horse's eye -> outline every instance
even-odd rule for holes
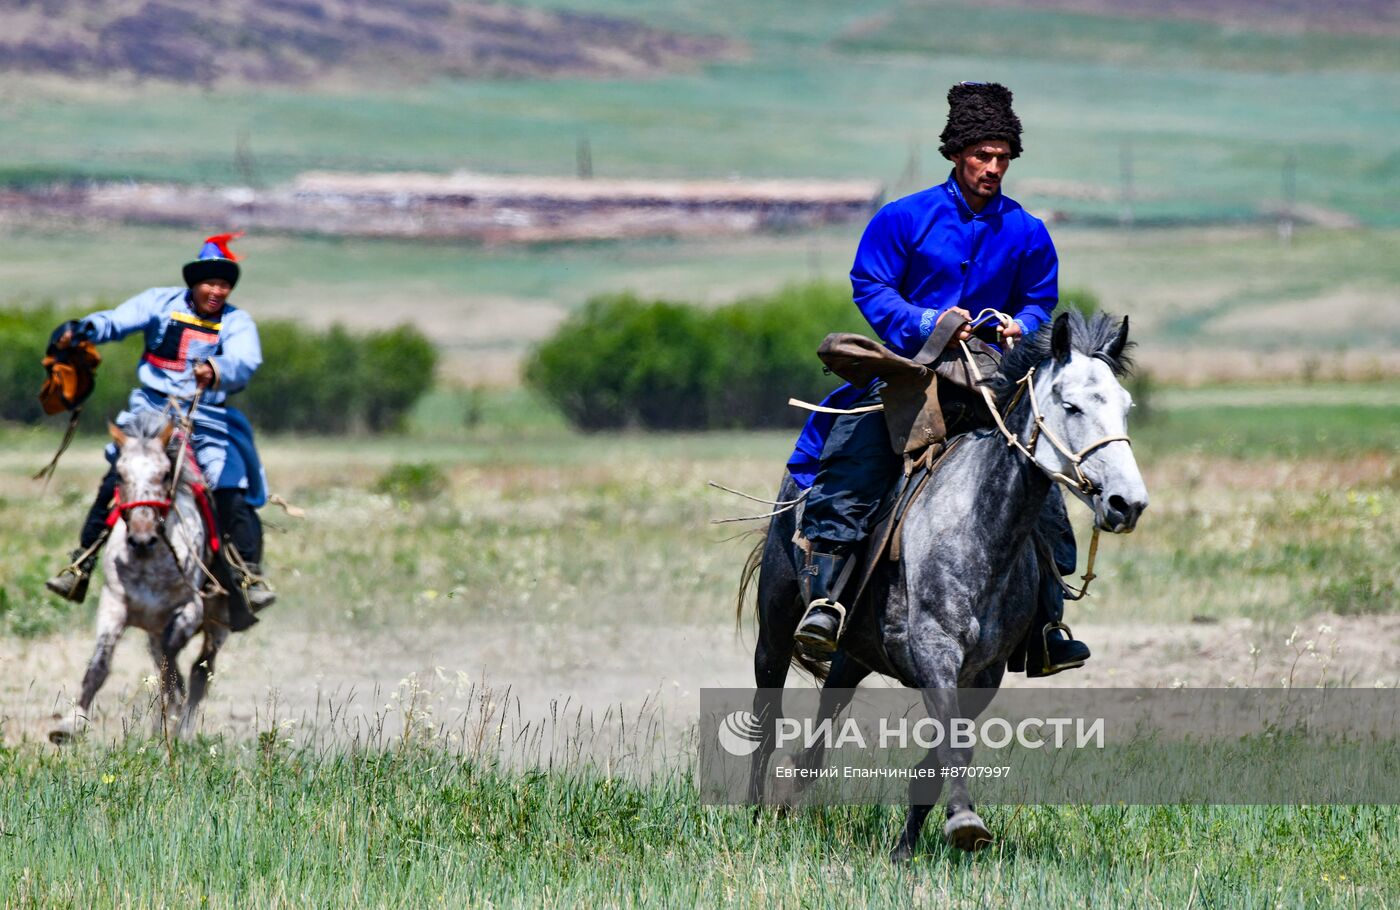
[[[1068,402],[1064,402],[1062,405],[1065,411],[1071,415],[1080,413],[1082,409]]]

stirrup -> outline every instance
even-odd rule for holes
[[[835,651],[845,631],[848,612],[844,605],[825,598],[818,598],[810,603],[800,619],[793,639],[809,649],[822,653],[830,653]],[[831,639],[805,635],[802,628],[814,610],[830,611],[837,617],[837,630]]]
[[[45,581],[45,588],[51,593],[71,602],[80,603],[86,599],[86,590],[92,574],[83,571],[76,561],[61,569],[59,573]]]
[[[1071,641],[1075,640],[1071,630],[1063,621],[1047,623],[1042,630],[1041,671],[1043,675],[1051,675],[1066,670],[1083,667],[1087,660],[1070,661],[1053,665],[1049,663],[1049,644],[1048,637],[1051,631],[1062,631],[1066,638]]]
[[[251,563],[244,559],[238,549],[230,543],[227,547],[227,557],[230,568],[236,576],[236,582],[243,592],[244,601],[254,614],[276,603],[277,592],[260,571],[260,564]]]

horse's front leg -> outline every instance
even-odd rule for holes
[[[818,727],[823,723],[836,717],[849,705],[860,682],[870,674],[869,669],[849,656],[844,650],[838,650],[833,659],[821,692],[816,723]],[[814,778],[804,776],[796,776],[782,779],[782,788],[775,796],[775,800],[783,805],[792,805],[800,792],[808,787]],[[826,747],[824,738],[818,737],[811,747],[803,752],[793,766],[804,769],[816,769],[824,764]]]
[[[180,606],[173,614],[160,635],[150,634],[149,639],[149,648],[160,682],[160,712],[156,721],[156,732],[163,735],[171,721],[180,710],[185,694],[185,682],[178,665],[178,656],[198,629],[202,619],[202,604],[196,599]]]
[[[84,731],[89,721],[89,711],[98,691],[106,681],[116,645],[124,631],[127,621],[127,611],[125,601],[104,584],[99,600],[96,623],[96,644],[82,681],[80,697],[71,714],[50,731],[49,740],[57,745],[63,745]]]
[[[960,705],[957,685],[964,651],[958,642],[936,627],[927,627],[914,636],[914,683],[922,690],[926,713],[948,732],[917,766],[924,773],[912,779],[909,790],[910,807],[904,828],[890,857],[897,862],[911,858],[924,824],[943,788],[942,768],[949,768],[947,812],[944,834],[950,844],[966,850],[976,850],[991,843],[991,835],[974,809],[964,772],[971,762],[972,748],[956,748],[951,745],[953,719],[972,716]]]
[[[229,634],[229,630],[222,625],[210,624],[205,627],[201,651],[190,671],[189,691],[184,707],[178,731],[179,738],[185,742],[189,739],[193,728],[193,724],[200,704],[206,694],[208,683],[213,673],[216,656]]]

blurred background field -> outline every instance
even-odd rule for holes
[[[1096,655],[1086,668],[1038,685],[1400,685],[1400,562],[1400,18],[1379,0],[1323,8],[1284,0],[1006,0],[992,4],[574,0],[508,5],[237,1],[166,17],[158,4],[0,1],[10,35],[0,46],[0,344],[23,331],[26,355],[0,363],[7,403],[38,391],[36,309],[67,319],[177,278],[206,230],[33,210],[31,202],[108,181],[266,189],[310,170],[572,176],[587,168],[597,178],[874,179],[889,199],[945,179],[937,148],[950,83],[993,78],[1012,86],[1027,136],[1006,191],[1047,220],[1062,258],[1061,286],[1131,319],[1141,362],[1131,431],[1153,502],[1135,534],[1103,543],[1095,594],[1066,617]],[[245,857],[270,875],[217,865],[204,882],[212,903],[343,904],[330,858],[355,850],[352,876],[375,884],[354,898],[413,904],[446,875],[504,904],[551,897],[617,905],[667,899],[768,906],[835,892],[872,903],[921,902],[1140,905],[1385,906],[1394,888],[1395,810],[1007,810],[994,822],[1010,843],[994,860],[937,859],[908,877],[875,865],[896,822],[888,812],[836,811],[809,816],[791,833],[699,808],[680,777],[639,785],[430,768],[435,752],[372,768],[323,754],[283,754],[274,717],[310,719],[329,701],[369,724],[396,687],[464,673],[528,718],[562,702],[613,718],[661,711],[674,733],[692,721],[697,688],[750,682],[752,628],[734,632],[734,592],[754,524],[708,524],[762,508],[706,487],[711,480],[765,497],[775,489],[801,415],[780,408],[795,387],[754,371],[754,347],[711,359],[769,387],[760,428],[648,433],[635,422],[584,433],[522,374],[544,343],[567,347],[590,301],[624,295],[700,310],[726,326],[775,298],[820,315],[779,346],[816,349],[863,224],[739,235],[516,244],[254,232],[237,243],[247,269],[234,300],[266,324],[272,358],[243,402],[260,428],[273,489],[307,510],[301,521],[267,509],[268,561],[282,602],[225,654],[187,776],[154,769],[139,736],[106,753],[147,698],[141,642],[124,641],[89,751],[49,759],[37,743],[78,682],[91,647],[92,605],[67,606],[41,589],[72,544],[102,468],[97,435],[125,392],[130,351],[112,354],[80,437],[47,488],[28,479],[58,444],[61,421],[0,423],[0,761],[0,836],[18,834],[26,860],[0,863],[0,904],[194,903],[204,891],[163,892],[148,855]],[[346,419],[304,432],[338,382],[385,386],[384,375],[310,353],[328,331],[393,340],[417,372],[388,420]],[[288,822],[239,801],[235,836],[199,826],[223,788],[238,795],[298,792],[312,860],[283,852]],[[502,22],[461,65],[398,45],[457,13]],[[56,818],[133,845],[115,861],[122,895],[75,869],[99,847],[70,839]],[[136,833],[166,802],[177,806],[179,850]],[[390,808],[363,813],[338,798],[363,784]],[[403,26],[380,52],[354,21]],[[298,383],[319,393],[291,409]]]

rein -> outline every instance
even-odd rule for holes
[[[123,521],[130,510],[141,507],[152,507],[159,515],[158,535],[180,568],[184,578],[185,564],[181,561],[165,531],[165,524],[171,511],[180,514],[175,502],[193,432],[193,416],[199,404],[204,389],[197,389],[195,395],[190,398],[188,411],[181,411],[175,403],[179,399],[169,398],[162,416],[176,415],[180,436],[177,442],[177,452],[172,467],[166,499],[122,502],[120,485],[115,492],[112,510],[106,522],[108,528],[113,527],[119,519]],[[212,553],[218,553],[221,547],[215,518],[207,488],[203,482],[194,480],[189,485],[207,534],[206,545]],[[188,558],[197,565],[210,585],[210,594],[224,594],[228,593],[206,563],[191,549]],[[186,579],[186,584],[197,597],[201,595],[200,590]]]
[[[1018,434],[1008,428],[991,392],[988,388],[966,341],[959,341],[967,365],[998,429],[1006,440],[1008,447],[1016,449],[1047,475],[1050,479],[1084,495],[1093,495],[1098,489],[1084,474],[1081,467],[1082,460],[1103,446],[1119,441],[1132,445],[1128,435],[1109,435],[1096,440],[1077,451],[1070,449],[1046,424],[1033,388],[1036,367],[1031,367],[1017,383],[1016,391],[1006,409],[1007,416],[1013,411],[1024,393],[1029,399],[1033,417],[1033,427],[1028,444],[1021,441]],[[1097,554],[1101,530],[1096,524],[1092,531],[1088,560],[1077,591],[1056,572],[1056,577],[1068,600],[1080,600],[1087,594],[1090,582],[1097,577],[1093,570]],[[1035,459],[1035,450],[1042,437],[1069,462],[1074,472],[1074,477],[1045,468]],[[1004,325],[1013,321],[1005,313],[985,308],[972,322],[974,326],[992,317]]]

